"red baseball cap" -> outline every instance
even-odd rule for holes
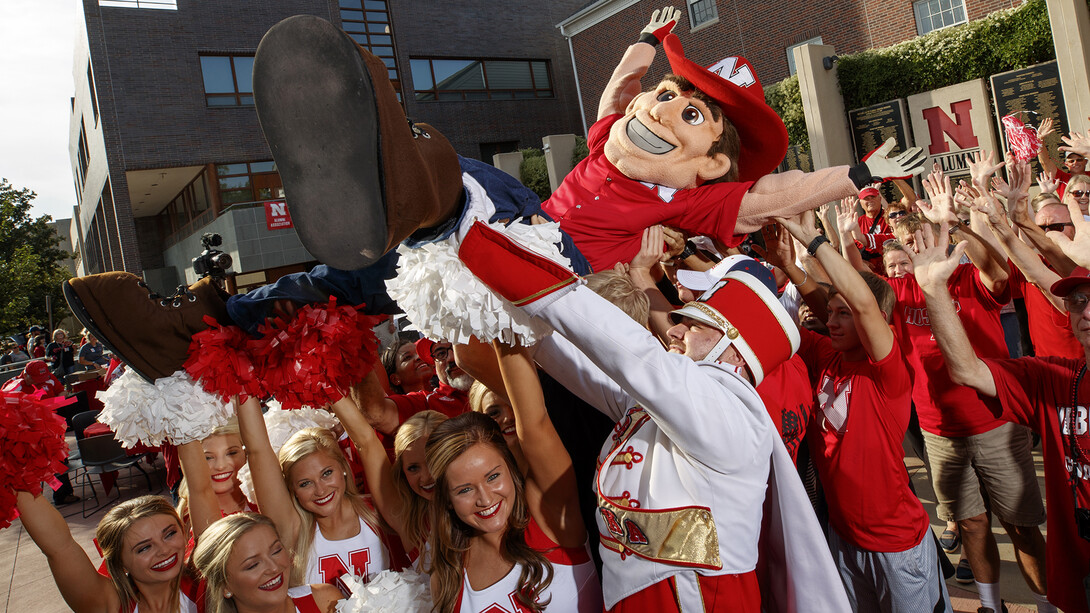
[[[1052,294],[1059,297],[1065,297],[1071,293],[1076,287],[1086,284],[1090,284],[1090,270],[1083,267],[1077,267],[1068,276],[1053,284],[1050,289]]]
[[[859,192],[858,197],[861,199],[872,196],[876,196],[880,194],[877,188],[871,187],[866,187]]]
[[[686,58],[679,38],[671,33],[662,41],[673,73],[685,78],[704,94],[719,104],[725,116],[738,131],[741,146],[739,157],[735,162],[739,171],[739,181],[754,181],[774,171],[783,160],[788,148],[788,135],[783,121],[765,101],[763,89],[750,62],[739,56],[727,57],[705,68]]]
[[[435,343],[426,337],[423,337],[414,342],[415,347],[421,360],[434,367],[435,365],[435,361],[431,355],[431,349]]]
[[[40,385],[48,381],[52,378],[52,374],[46,362],[42,360],[32,360],[24,366],[24,375],[27,381],[35,385]]]

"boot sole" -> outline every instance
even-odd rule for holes
[[[62,284],[62,290],[64,297],[75,317],[91,334],[95,336],[104,347],[146,381],[153,384],[156,378],[146,373],[142,366],[135,365],[130,359],[125,357],[125,352],[119,350],[116,342],[108,335],[104,334],[100,328],[91,317],[79,296],[67,279]]]
[[[294,16],[278,23],[265,34],[257,49],[253,70],[254,98],[260,124],[270,146],[285,189],[286,201],[296,230],[304,246],[321,262],[341,270],[353,270],[369,266],[387,251],[386,211],[377,109],[374,99],[374,87],[355,43],[345,33],[327,21],[311,16]]]

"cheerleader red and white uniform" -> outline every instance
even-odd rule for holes
[[[341,540],[328,540],[322,534],[320,529],[315,525],[315,534],[309,553],[304,581],[305,584],[334,583],[337,577],[350,572],[364,578],[391,567],[391,557],[384,541],[376,531],[362,518],[359,518],[360,532],[355,536]]]
[[[587,545],[575,548],[564,548],[553,542],[540,528],[532,516],[524,536],[527,543],[531,548],[544,554],[553,567],[553,578],[548,590],[539,596],[539,601],[550,600],[546,610],[559,612],[600,613],[603,609],[601,586]],[[509,573],[491,586],[479,591],[472,590],[467,575],[463,572],[463,583],[458,606],[454,613],[523,613],[527,610],[516,599],[522,566],[516,563]]]
[[[194,579],[183,573],[180,584],[179,607],[179,613],[204,613],[204,585],[203,581]],[[133,607],[128,613],[139,613],[139,605],[135,603]],[[119,613],[125,613],[124,608]]]
[[[311,585],[304,585],[296,587],[288,588],[288,594],[294,604],[296,613],[322,613],[313,596]]]

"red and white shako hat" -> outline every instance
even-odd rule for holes
[[[679,38],[671,33],[662,41],[673,73],[688,80],[698,89],[721,106],[724,114],[737,130],[740,138],[741,148],[738,164],[739,181],[754,181],[774,171],[784,159],[788,145],[788,134],[783,121],[765,101],[763,89],[750,62],[739,56],[727,57],[705,68],[685,58]]]
[[[728,273],[696,301],[687,304],[671,313],[671,318],[676,321],[683,317],[689,317],[723,332],[723,337],[709,352],[705,359],[715,360],[732,344],[743,357],[753,376],[755,386],[761,382],[765,374],[791,358],[800,345],[800,335],[796,325],[776,296],[760,279],[742,270],[735,270]]]

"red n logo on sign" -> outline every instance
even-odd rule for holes
[[[951,111],[956,119],[951,119],[940,107],[933,107],[922,110],[922,114],[928,125],[930,139],[929,154],[934,155],[947,152],[951,149],[946,141],[947,134],[960,149],[967,149],[979,146],[979,142],[973,131],[972,123],[969,111],[972,109],[972,100],[964,100],[950,104]]]

